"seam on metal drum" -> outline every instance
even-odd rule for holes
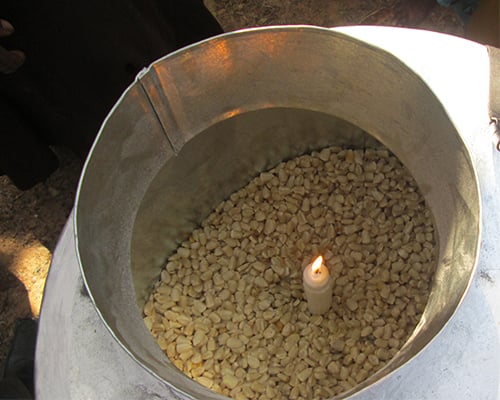
[[[155,68],[151,68],[148,75],[145,76],[138,79],[141,88],[159,122],[162,127],[164,134],[175,154],[177,156],[184,144],[184,141],[181,134],[179,134],[179,125],[175,118],[170,106],[170,102],[160,84],[157,72]],[[162,107],[155,107],[155,103],[161,106]],[[145,82],[146,80],[151,82]]]

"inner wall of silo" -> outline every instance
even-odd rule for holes
[[[340,146],[354,148],[377,148],[383,146],[375,138],[349,122],[327,114],[306,110],[279,108],[272,108],[240,114],[216,124],[189,141],[175,158],[170,159],[154,180],[144,198],[138,212],[132,238],[131,255],[132,271],[139,307],[142,307],[153,282],[158,276],[167,258],[191,232],[217,205],[246,184],[258,174],[275,166],[279,163],[309,152],[330,146]]]

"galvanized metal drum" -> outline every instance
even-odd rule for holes
[[[180,396],[209,399],[224,398],[186,377],[164,355],[143,323],[141,310],[151,283],[181,239],[203,220],[216,205],[260,172],[294,156],[330,145],[368,146],[385,145],[405,164],[417,182],[434,216],[439,246],[438,266],[428,303],[420,322],[403,348],[385,367],[341,397],[346,397],[379,380],[411,359],[437,335],[456,310],[468,288],[476,263],[480,239],[480,199],[475,170],[467,149],[441,103],[420,77],[389,53],[337,32],[314,27],[282,27],[250,30],[226,34],[186,48],[163,58],[144,71],[118,102],[104,123],[85,167],[78,192],[75,213],[75,227],[78,258],[87,288],[99,314],[113,336],[138,364],[158,379],[167,383]]]

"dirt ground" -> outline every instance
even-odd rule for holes
[[[38,318],[44,285],[53,252],[59,235],[72,208],[82,162],[63,149],[57,149],[61,160],[61,167],[45,182],[39,184],[32,189],[24,192],[16,189],[5,176],[0,177],[0,366],[3,364],[17,319],[31,317]],[[248,27],[284,24],[308,24],[329,27],[362,24],[375,15],[382,15],[381,10],[392,5],[393,0],[205,0],[205,4],[220,22],[225,31],[229,31]],[[462,36],[464,28],[452,10],[436,6],[431,14],[417,27]],[[390,20],[381,20],[380,24],[390,24]]]

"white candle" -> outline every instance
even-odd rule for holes
[[[313,314],[322,314],[328,311],[332,302],[332,281],[327,268],[323,262],[323,257],[321,255],[315,259],[313,263],[307,265],[303,272],[303,285],[309,311]]]

